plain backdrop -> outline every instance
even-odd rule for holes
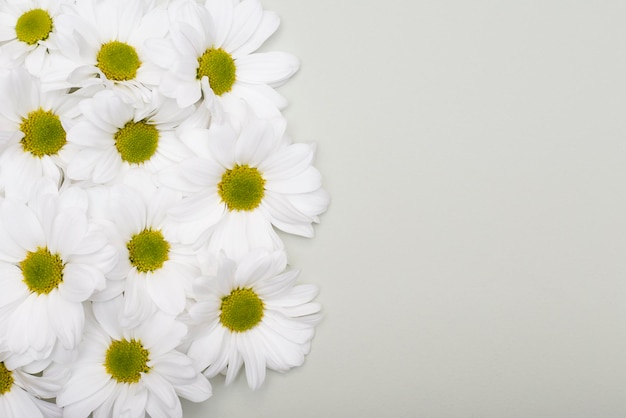
[[[221,378],[213,379],[214,397],[202,404],[184,403],[185,418],[269,417],[273,418],[354,417],[626,417],[626,34],[626,3],[622,0],[390,0],[383,2],[356,0],[263,0],[264,7],[281,15],[281,28],[262,50],[283,50],[299,56],[302,70],[279,91],[288,98],[288,133],[297,141],[318,143],[316,164],[333,199],[312,240],[284,235],[291,265],[302,270],[300,283],[317,283],[325,313],[304,366],[285,374],[269,373],[261,390],[249,391],[243,375],[227,388]]]

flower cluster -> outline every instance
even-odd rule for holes
[[[284,246],[276,230],[308,237],[329,203],[319,172],[313,165],[315,145],[293,142],[285,133],[287,125],[281,113],[287,101],[275,90],[298,70],[298,59],[284,52],[255,52],[279,27],[277,14],[263,10],[259,0],[8,0],[0,2],[0,207],[0,417],[182,417],[181,397],[198,403],[212,396],[210,379],[223,373],[228,385],[243,367],[250,388],[260,388],[269,369],[282,372],[303,364],[320,317],[316,286],[295,284],[299,272],[288,267]]]

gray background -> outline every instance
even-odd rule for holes
[[[213,398],[201,405],[183,403],[186,417],[626,417],[626,116],[626,2],[595,0],[454,1],[263,0],[264,7],[282,16],[281,28],[264,49],[291,51],[303,61],[301,71],[279,91],[290,99],[288,132],[299,142],[318,142],[317,165],[333,198],[313,240],[285,237],[291,263],[303,270],[299,281],[318,284],[325,316],[304,366],[284,375],[269,373],[262,389],[250,392],[243,375],[229,388],[215,378]]]

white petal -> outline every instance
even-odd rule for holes
[[[228,34],[230,33],[233,17],[233,3],[228,0],[206,0],[205,5],[209,11],[215,28],[215,35],[214,43],[216,47],[222,47]]]
[[[148,373],[143,376],[142,382],[143,381],[150,393],[150,397],[155,396],[163,403],[166,408],[170,409],[175,409],[176,405],[179,401],[173,388],[170,383],[165,380],[159,373]]]
[[[260,388],[265,378],[266,371],[265,356],[264,357],[265,348],[255,336],[258,334],[258,329],[254,329],[241,334],[239,340],[241,351],[241,353],[245,366],[246,377],[250,388],[254,390]]]
[[[259,169],[263,172],[264,176],[269,182],[283,180],[297,175],[303,172],[310,167],[314,158],[316,148],[314,144],[307,144],[299,143],[290,145],[274,153],[259,165]]]
[[[235,152],[235,159],[238,164],[248,164],[254,167],[261,167],[263,161],[274,152],[280,143],[272,126],[268,121],[264,121],[253,119],[244,126],[240,135],[237,141]]]
[[[20,268],[12,264],[0,262],[0,289],[3,289],[0,293],[0,308],[18,300],[26,298],[29,293],[27,286],[23,283],[23,277]]]
[[[41,224],[30,209],[23,205],[7,200],[5,200],[0,209],[3,219],[11,221],[4,223],[4,226],[11,239],[22,248],[28,251],[34,252],[39,247],[45,246],[46,240]]]
[[[282,52],[267,52],[263,53],[257,53],[245,56],[240,58],[236,61],[237,71],[236,75],[238,80],[246,83],[259,84],[279,85],[283,83],[296,73],[299,68],[299,62],[297,58],[290,54]]]
[[[102,365],[90,365],[88,366],[83,366],[74,370],[72,376],[67,383],[61,393],[57,398],[57,403],[62,407],[78,402],[83,399],[88,397],[99,391],[111,380],[111,376],[106,373]]]
[[[104,283],[104,275],[98,270],[86,265],[74,264],[73,263],[65,265],[63,272],[63,281],[59,286],[59,291],[63,298],[72,302],[82,302],[88,299],[92,294],[98,284]]]
[[[276,31],[280,23],[280,19],[276,13],[269,11],[264,11],[262,16],[261,21],[255,31],[247,41],[235,50],[233,52],[233,57],[236,58],[242,57],[255,51]],[[236,39],[233,35],[233,41]],[[232,45],[234,48],[234,41]]]
[[[228,38],[223,45],[224,49],[228,51],[234,51],[251,38],[254,32],[258,30],[259,25],[262,21],[263,13],[261,5],[258,0],[247,0],[236,5],[234,12],[234,17]]]
[[[118,317],[122,309],[123,298],[120,294],[120,296],[105,302],[92,303],[94,316],[106,333],[114,339],[119,340],[122,338],[122,328],[118,320]]]
[[[196,376],[194,383],[183,385],[175,385],[174,387],[178,395],[183,398],[193,402],[202,402],[208,399],[212,394],[212,388],[210,382],[202,375],[200,374]]]
[[[83,418],[88,416],[93,411],[105,402],[115,391],[117,387],[114,380],[110,379],[104,386],[103,388],[86,397],[83,397],[79,400],[75,402],[66,404],[64,407],[64,418]]]
[[[50,323],[62,345],[68,349],[73,349],[80,340],[82,334],[85,318],[82,304],[66,301],[57,293],[51,292],[48,302],[48,315]]]
[[[87,219],[84,211],[77,208],[66,208],[63,212],[57,215],[53,222],[51,234],[48,238],[48,247],[51,252],[60,254],[66,256],[73,253],[76,248],[80,245],[87,232]]]
[[[181,283],[177,281],[178,277],[176,277],[175,271],[160,271],[159,273],[147,278],[147,288],[150,295],[155,304],[164,312],[171,315],[176,315],[182,312],[185,306],[185,294],[184,289]]]

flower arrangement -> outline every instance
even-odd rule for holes
[[[0,211],[0,417],[182,417],[181,397],[197,403],[212,397],[210,379],[222,373],[229,384],[244,366],[248,386],[255,390],[263,384],[267,369],[284,372],[303,363],[320,317],[315,285],[296,284],[299,271],[288,268],[284,246],[276,230],[312,238],[313,226],[329,204],[319,171],[312,165],[316,146],[290,140],[281,112],[287,102],[275,89],[298,71],[298,59],[284,52],[255,52],[277,30],[280,19],[253,0],[6,0],[0,3]]]

